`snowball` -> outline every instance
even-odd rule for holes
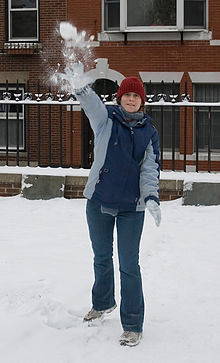
[[[61,22],[60,25],[60,33],[61,37],[65,40],[68,40],[75,39],[77,35],[77,32],[76,27],[75,27],[71,24],[67,22]]]

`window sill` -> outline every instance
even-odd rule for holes
[[[40,43],[32,43],[14,42],[7,42],[9,43],[4,43],[4,53],[11,55],[31,55],[39,52],[40,49],[42,49],[42,44]]]
[[[127,29],[123,31],[118,30],[114,30],[104,31],[98,34],[98,41],[124,41],[125,34],[128,41],[148,41],[161,40],[165,41],[174,40],[180,40],[182,36],[184,40],[212,40],[212,33],[206,29],[185,29],[181,31],[175,28],[167,29],[163,28],[157,29],[151,28],[149,29]]]

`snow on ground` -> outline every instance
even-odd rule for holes
[[[63,198],[46,201],[31,201],[18,196],[9,198],[0,198],[0,323],[0,350],[2,363],[132,363],[218,363],[220,354],[219,338],[220,334],[220,317],[219,313],[220,299],[220,266],[219,262],[220,248],[219,238],[220,232],[220,206],[181,206],[181,199],[174,201],[161,203],[163,221],[160,227],[156,228],[150,215],[146,215],[143,237],[141,247],[141,262],[146,304],[146,315],[143,340],[137,348],[122,347],[117,343],[121,332],[118,308],[102,322],[92,327],[82,322],[83,315],[89,310],[91,302],[90,290],[93,279],[92,268],[92,255],[85,218],[85,200],[68,200]],[[115,255],[116,285],[116,297],[119,305],[119,281],[117,259]]]

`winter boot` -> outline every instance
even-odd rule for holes
[[[98,311],[93,308],[86,314],[83,320],[85,321],[83,322],[90,322],[101,318],[105,316],[103,315],[110,313],[115,309],[117,305],[115,304],[114,306],[108,309],[104,310]]]
[[[135,346],[139,344],[142,337],[142,333],[140,332],[124,331],[120,338],[119,343],[120,341],[120,345],[127,346]]]

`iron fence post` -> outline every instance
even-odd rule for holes
[[[163,115],[164,117],[163,112],[163,106],[161,106],[161,123],[160,132],[161,138],[160,142],[161,154],[161,162],[160,160],[161,166],[161,170],[163,170],[163,144],[164,146],[163,141],[163,134],[164,130],[163,125],[164,127],[163,120],[164,120]]]
[[[196,110],[196,172],[198,172],[199,168],[199,108],[197,105]]]
[[[73,107],[74,106],[70,105],[70,159],[71,167],[73,167],[73,139],[74,135],[73,122]]]
[[[60,110],[60,165],[62,168],[63,164],[62,154],[63,150],[62,135],[62,106],[61,104],[59,108]]]
[[[175,168],[175,131],[176,133],[175,126],[175,108],[173,105],[172,110],[172,169],[174,172]]]
[[[38,166],[41,166],[41,125],[40,108],[40,104],[39,104],[38,104],[37,108],[38,110],[37,114],[38,134]],[[38,81],[38,95],[40,95],[40,85]],[[39,101],[37,102],[39,103]]]
[[[20,142],[19,137],[19,105],[18,103],[16,107],[17,111],[17,118],[16,127],[17,133],[16,142],[17,140],[16,144],[17,142],[16,149],[16,165],[19,166],[19,140]],[[19,88],[18,79],[17,81],[16,90],[18,96],[19,92]]]
[[[51,153],[51,106],[49,103],[48,108],[48,161],[50,167],[51,165],[51,160],[52,162]]]
[[[8,167],[8,162],[9,146],[9,123],[8,125],[9,121],[8,112],[9,105],[7,103],[6,106],[6,164]],[[8,92],[8,79],[6,82],[6,92]]]
[[[212,171],[211,170],[211,140],[212,118],[212,112],[211,107],[209,107],[208,116],[208,172]]]

